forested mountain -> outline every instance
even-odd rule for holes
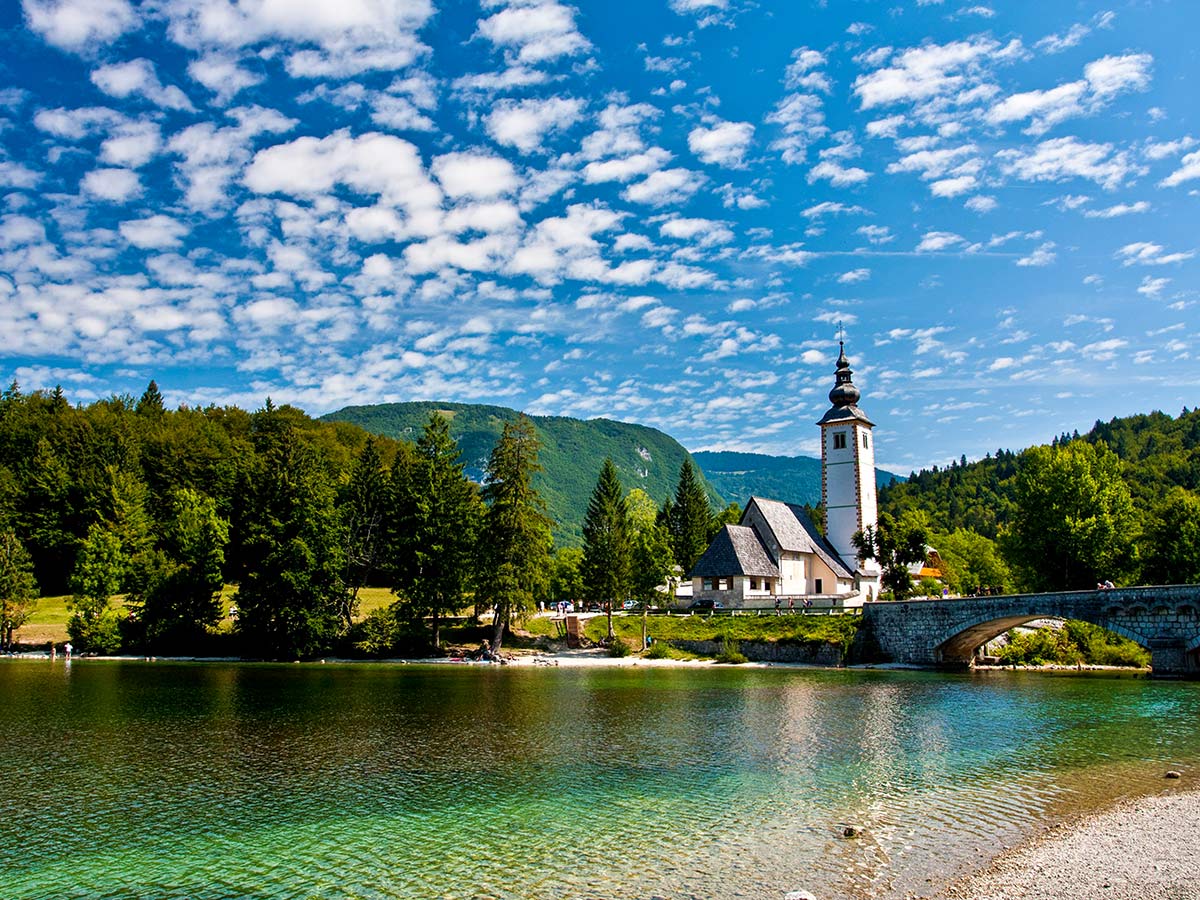
[[[744,504],[751,495],[813,506],[821,502],[821,462],[819,458],[801,456],[789,457],[729,451],[701,451],[692,453],[693,458],[703,471],[710,484],[729,501]],[[877,468],[876,483],[881,487],[895,479],[903,481],[903,477]]]
[[[542,445],[538,459],[543,469],[533,483],[546,502],[549,514],[555,522],[554,537],[557,545],[578,545],[582,538],[581,528],[592,489],[606,457],[612,458],[624,489],[641,488],[659,505],[675,491],[681,466],[688,453],[675,439],[653,428],[605,419],[582,420],[568,417],[530,416]],[[459,444],[468,475],[481,480],[486,460],[505,423],[517,420],[519,412],[499,406],[433,402],[409,402],[348,407],[323,416],[324,421],[353,423],[372,433],[412,442],[434,410],[449,418],[451,434]],[[724,506],[721,494],[709,482],[706,486],[714,510]]]
[[[1001,528],[1012,523],[1015,507],[1019,454],[1003,449],[972,463],[964,458],[950,466],[911,473],[907,481],[882,488],[880,494],[880,510],[897,516],[909,510],[923,510],[939,532],[965,528],[994,539]],[[1122,480],[1127,484],[1136,508],[1144,514],[1151,510],[1176,486],[1191,492],[1200,491],[1200,411],[1184,409],[1177,418],[1160,412],[1096,422],[1087,434],[1062,434],[1051,443],[1058,448],[1075,441],[1106,445],[1120,460]]]

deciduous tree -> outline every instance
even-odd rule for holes
[[[12,645],[14,631],[23,625],[37,604],[37,590],[31,558],[13,530],[6,528],[0,531],[0,649],[9,649]]]
[[[1173,488],[1147,518],[1144,534],[1143,580],[1150,584],[1175,584],[1200,582],[1200,496],[1183,488]]]
[[[908,566],[926,559],[927,527],[920,516],[906,515],[897,520],[886,513],[880,513],[876,524],[854,534],[852,541],[861,559],[875,559],[882,569],[881,582],[883,590],[890,591],[895,600],[905,600],[913,594],[913,585]]]

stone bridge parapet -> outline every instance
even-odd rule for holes
[[[857,654],[862,661],[894,662],[933,667],[968,667],[977,648],[1011,628],[1044,618],[1076,619],[1093,623],[1133,640],[1150,651],[1153,674],[1157,677],[1200,677],[1200,585],[1173,585],[1037,594],[865,603]]]

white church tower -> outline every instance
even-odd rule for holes
[[[856,572],[857,587],[865,599],[873,601],[879,594],[880,568],[875,560],[859,560],[851,538],[855,533],[877,523],[877,506],[873,430],[874,425],[858,407],[860,392],[851,380],[852,373],[844,351],[844,341],[839,341],[840,352],[836,365],[836,382],[829,395],[832,405],[819,422],[822,438],[822,497],[826,518],[826,536],[843,561]]]

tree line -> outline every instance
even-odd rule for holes
[[[234,649],[246,656],[296,659],[354,645],[381,653],[409,640],[440,646],[442,623],[465,610],[493,612],[493,644],[499,648],[511,624],[539,603],[561,598],[649,596],[648,571],[661,584],[678,563],[690,568],[723,518],[713,516],[697,472],[685,461],[677,492],[660,508],[640,489],[619,497],[608,545],[595,529],[582,548],[554,548],[545,503],[533,485],[540,445],[533,423],[525,417],[506,424],[491,453],[482,486],[469,480],[444,417],[432,413],[415,444],[371,436],[355,425],[315,421],[296,408],[267,403],[254,413],[231,407],[167,409],[153,381],[140,399],[113,397],[84,406],[70,406],[61,390],[23,394],[15,383],[0,395],[0,640],[7,646],[39,595],[70,594],[69,636],[80,650],[100,652],[193,653],[210,649],[225,608],[222,586],[235,583]],[[360,586],[390,587],[396,601],[362,621],[357,613]],[[615,469],[608,460],[596,489],[620,491]]]
[[[1086,434],[1071,433],[1018,453],[1002,450],[970,464],[963,458],[950,466],[913,473],[908,482],[891,484],[880,491],[879,528],[861,538],[865,547],[895,570],[921,558],[923,544],[933,545],[942,556],[951,588],[969,593],[992,588],[1035,592],[1094,588],[1100,583],[1193,583],[1200,580],[1200,411],[1184,409],[1175,419],[1160,412],[1099,422]],[[894,580],[904,592],[899,575]]]

